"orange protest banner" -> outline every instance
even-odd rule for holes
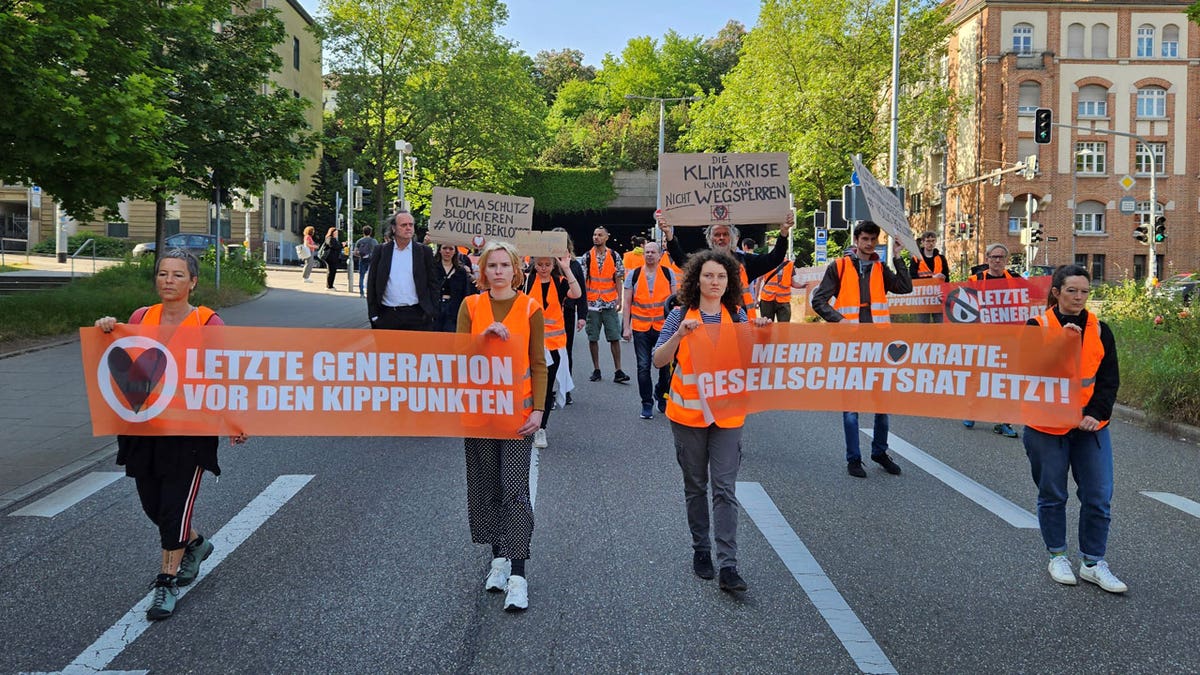
[[[942,284],[941,292],[945,300],[944,309],[946,321],[957,323],[1022,324],[1044,312],[1051,282],[1050,275],[1030,278],[971,280],[950,284]]]
[[[1026,326],[977,326],[945,324],[802,324],[774,323],[761,327],[744,324],[708,325],[688,336],[702,404],[714,413],[745,414],[770,410],[814,410],[874,412],[956,419],[1016,420],[1050,426],[1074,426],[1081,418],[1078,371],[1081,347],[1078,336]],[[719,331],[735,332],[737,350],[720,353],[713,346],[731,338]]]
[[[892,315],[907,314],[943,314],[942,291],[943,283],[939,280],[930,278],[912,279],[913,290],[910,294],[898,294],[888,293],[888,303],[889,311]]]
[[[304,329],[229,327],[178,328],[121,324],[109,335],[93,327],[79,330],[94,434],[165,435],[338,436],[429,436],[514,438],[524,419],[521,392],[524,357],[494,336],[378,330]]]

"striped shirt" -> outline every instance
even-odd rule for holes
[[[682,307],[674,307],[667,316],[654,348],[656,350],[669,340],[677,331],[683,319],[684,311]],[[704,312],[700,312],[703,324],[719,324],[721,320],[721,314],[708,314]],[[739,307],[737,314],[733,319],[735,323],[747,322],[747,315],[744,308]]]

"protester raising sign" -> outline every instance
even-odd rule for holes
[[[433,190],[429,224],[429,238],[440,244],[449,244],[481,248],[490,240],[514,241],[518,232],[532,230],[533,198],[464,191],[434,186]]]
[[[539,231],[520,231],[511,242],[517,248],[519,255],[534,257],[564,257],[569,255],[568,236],[567,232]]]
[[[790,212],[787,153],[698,153],[690,154],[668,153],[659,156],[663,220],[670,226],[704,226],[714,224],[738,224],[783,223]]]
[[[876,179],[856,156],[853,160],[854,169],[858,177],[863,196],[867,204],[872,220],[896,240],[902,247],[911,252],[916,252],[920,250],[912,234],[902,202]]]

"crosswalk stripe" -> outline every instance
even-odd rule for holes
[[[92,472],[83,476],[54,492],[8,515],[52,518],[124,476],[124,472]]]
[[[1172,493],[1147,491],[1142,491],[1141,494],[1177,509],[1194,517],[1200,518],[1200,503],[1180,496]]]

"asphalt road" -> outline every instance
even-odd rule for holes
[[[156,534],[141,512],[132,481],[121,478],[52,517],[13,516],[20,503],[0,514],[0,673],[123,671],[228,673],[481,672],[759,672],[848,673],[874,670],[907,673],[1200,673],[1195,627],[1200,608],[1200,519],[1141,494],[1162,491],[1200,502],[1197,448],[1121,422],[1113,423],[1117,479],[1108,560],[1131,591],[1116,597],[1088,584],[1065,588],[1049,580],[1038,530],[1015,527],[898,453],[904,475],[891,477],[869,462],[867,480],[846,475],[838,413],[767,413],[748,420],[740,478],[744,495],[757,483],[787,524],[782,531],[741,513],[738,564],[751,589],[736,597],[692,576],[681,481],[666,419],[639,420],[636,387],[613,384],[607,354],[601,357],[608,380],[589,384],[586,346],[580,344],[576,404],[552,414],[549,448],[540,453],[528,612],[504,614],[501,595],[481,591],[489,552],[468,540],[461,440],[413,438],[258,438],[237,449],[222,447],[220,482],[206,475],[194,522],[204,534],[240,532],[245,542],[219,550],[168,621],[146,626],[135,607],[145,596],[160,561]],[[982,423],[971,432],[952,419],[893,418],[892,433],[1031,514],[1036,496],[1020,441],[996,436]],[[253,528],[238,519],[281,476],[308,476]],[[795,574],[796,548],[775,547],[791,533],[829,579],[823,591],[818,573]],[[872,645],[886,658],[876,669],[854,658]],[[1069,539],[1073,548],[1077,506],[1072,498]],[[836,595],[849,610],[830,615]],[[625,344],[626,370],[632,370],[632,348]]]

